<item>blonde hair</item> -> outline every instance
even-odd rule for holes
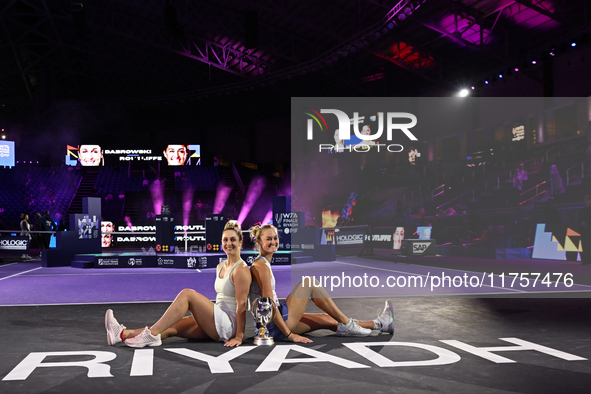
[[[259,250],[259,245],[257,241],[260,241],[261,239],[262,232],[267,229],[274,229],[277,233],[277,228],[271,224],[266,224],[261,226],[257,225],[253,226],[249,231],[250,231],[250,236],[254,244],[254,248],[255,250]]]
[[[231,220],[225,224],[224,231],[229,230],[234,230],[237,234],[240,241],[242,242],[243,240],[242,230],[240,225],[239,225],[237,221]]]

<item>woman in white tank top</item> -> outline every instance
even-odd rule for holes
[[[227,255],[227,260],[219,264],[216,270],[215,288],[217,295],[215,304],[201,294],[191,289],[182,290],[161,318],[150,328],[129,330],[114,318],[112,310],[108,310],[105,317],[108,345],[113,345],[123,341],[131,347],[160,346],[162,339],[172,336],[177,336],[189,339],[211,339],[224,342],[224,346],[238,346],[243,342],[247,299],[251,281],[251,275],[247,265],[240,257],[240,252],[242,245],[242,235],[240,226],[236,222],[230,221],[225,226],[222,239],[223,250]],[[187,311],[191,311],[191,316],[184,317]]]
[[[348,318],[337,306],[322,286],[301,281],[283,303],[279,303],[275,288],[275,280],[270,263],[279,243],[277,229],[273,226],[268,224],[261,226],[256,226],[251,229],[251,238],[255,240],[260,254],[254,261],[250,270],[253,278],[249,295],[250,301],[258,297],[271,297],[274,301],[278,312],[272,323],[267,325],[268,333],[277,341],[287,340],[306,343],[313,342],[308,338],[297,335],[320,329],[334,330],[337,336],[346,336],[365,337],[371,335],[373,329],[393,334],[394,328],[393,306],[390,300],[386,301],[383,313],[378,312],[378,316],[376,320],[358,321]],[[305,313],[306,307],[310,300],[325,313]]]

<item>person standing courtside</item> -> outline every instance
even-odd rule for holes
[[[591,194],[589,194],[584,196],[584,207],[580,211],[578,217],[578,221],[580,233],[581,234],[582,246],[583,251],[581,255],[582,265],[591,265]]]
[[[39,226],[39,230],[44,231],[56,231],[56,226],[55,222],[51,219],[49,210],[45,210],[44,215],[38,221]],[[40,234],[40,244],[42,244],[44,249],[48,249],[50,244],[51,236],[52,234],[48,233]]]
[[[24,213],[20,215],[21,219],[20,226],[21,231],[20,235],[29,239],[29,244],[31,240],[31,236],[30,232],[31,230],[29,222],[29,215]],[[21,257],[26,259],[30,258],[29,254],[24,253]]]

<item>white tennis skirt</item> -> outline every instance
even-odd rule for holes
[[[214,308],[214,318],[215,322],[216,330],[219,336],[219,341],[224,342],[228,341],[230,339],[235,337],[236,333],[236,328],[235,311],[232,311],[226,308],[221,307],[215,303]]]

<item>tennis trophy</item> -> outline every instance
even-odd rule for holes
[[[257,323],[259,332],[257,337],[256,335],[254,339],[254,344],[258,346],[263,345],[274,345],[274,341],[272,337],[269,337],[266,332],[266,325],[273,321],[275,314],[275,308],[272,299],[268,297],[261,297],[254,300],[251,306],[251,311]]]

